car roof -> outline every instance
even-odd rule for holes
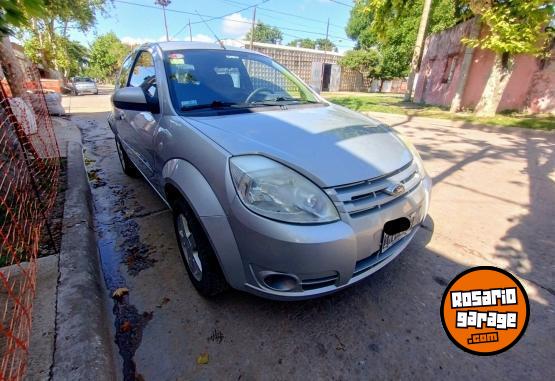
[[[249,52],[261,55],[265,55],[261,53],[240,47],[230,46],[225,46],[225,49],[218,44],[214,43],[200,42],[174,41],[169,42],[163,42],[149,43],[142,45],[139,49],[147,47],[153,47],[158,46],[162,51],[185,50],[219,50],[234,51]]]

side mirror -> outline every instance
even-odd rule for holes
[[[139,87],[127,87],[116,90],[112,97],[112,102],[115,107],[123,110],[144,111],[150,112],[155,114],[160,112],[159,104],[157,100],[148,100],[143,90]]]

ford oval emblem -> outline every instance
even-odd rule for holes
[[[387,194],[394,196],[397,196],[403,194],[405,191],[405,186],[402,184],[392,184],[384,190]]]

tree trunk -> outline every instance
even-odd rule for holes
[[[462,99],[470,70],[474,52],[475,49],[469,46],[468,45],[465,49],[463,60],[461,65],[460,74],[457,84],[456,91],[451,103],[450,112],[453,113],[460,111],[461,107]],[[476,39],[479,37],[482,25],[480,16],[475,16],[469,35],[469,39]]]
[[[405,101],[410,102],[412,99],[413,90],[415,77],[417,72],[419,71],[423,50],[427,27],[431,9],[432,0],[424,0],[423,11],[420,23],[410,69],[411,69],[408,79],[407,84],[407,91],[404,98]]]
[[[0,63],[7,81],[10,87],[11,93],[13,97],[21,97],[25,92],[25,76],[19,62],[18,58],[15,56],[9,37],[5,36],[1,37],[0,46]]]
[[[496,53],[494,64],[480,100],[476,107],[476,115],[486,117],[495,116],[504,92],[509,80],[511,72],[508,68],[508,56],[501,53]]]

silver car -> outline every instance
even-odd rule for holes
[[[432,184],[414,147],[392,129],[360,114],[327,102],[294,75],[267,56],[252,51],[199,43],[168,42],[145,45],[137,49],[124,63],[112,97],[113,109],[109,119],[124,172],[130,175],[142,174],[172,210],[177,240],[191,282],[202,295],[215,295],[230,287],[269,298],[287,300],[303,299],[331,293],[356,283],[390,263],[409,243],[427,214]]]
[[[79,95],[87,93],[90,94],[98,94],[98,89],[96,83],[92,78],[86,77],[73,77],[71,83],[72,91],[73,95]]]

